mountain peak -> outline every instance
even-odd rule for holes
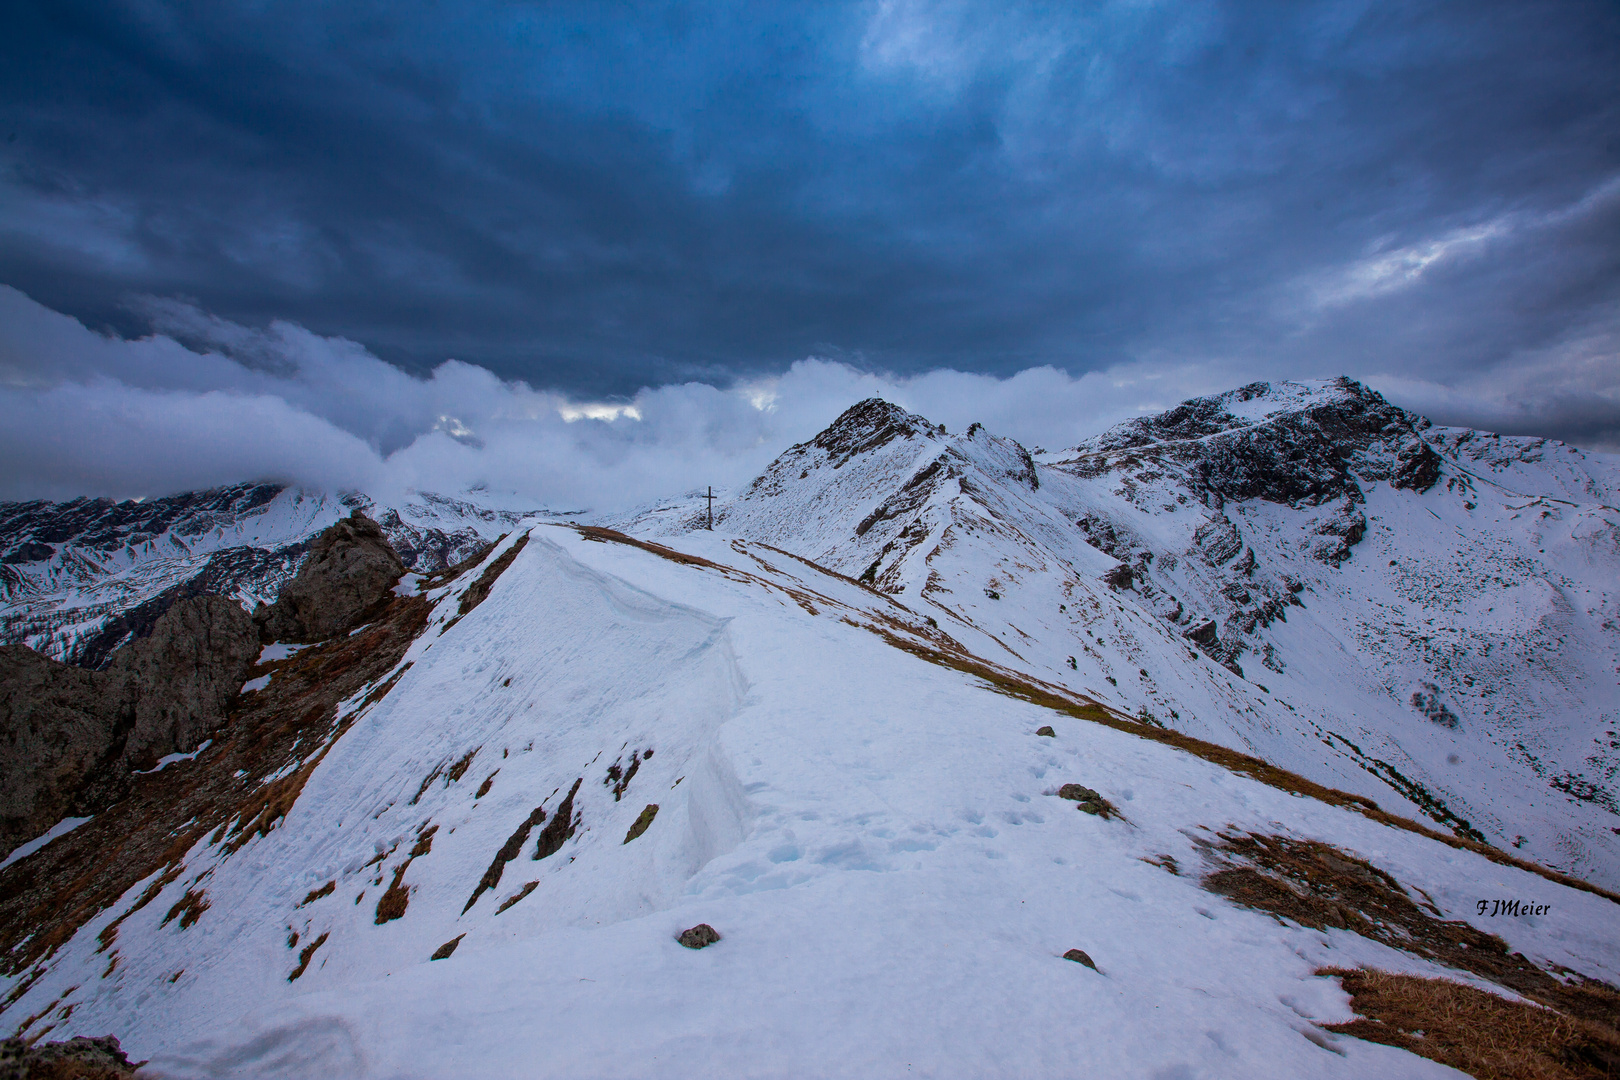
[[[934,425],[924,417],[914,414],[880,398],[873,397],[860,401],[846,410],[811,441],[811,445],[827,451],[838,466],[855,456],[881,447],[898,438],[942,435],[944,427]]]
[[[1188,469],[1192,487],[1219,500],[1259,498],[1271,502],[1320,502],[1352,493],[1356,481],[1388,480],[1395,487],[1423,492],[1439,478],[1440,458],[1421,436],[1431,422],[1389,403],[1379,393],[1346,376],[1319,382],[1258,382],[1218,395],[1190,399],[1160,414],[1130,419],[1054,458],[1052,464],[1085,478],[1129,464],[1127,457]]]

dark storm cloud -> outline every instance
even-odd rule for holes
[[[145,333],[157,308],[142,297],[182,297],[223,318],[261,327],[275,317],[353,340],[420,374],[449,356],[574,394],[630,394],[642,385],[761,376],[813,353],[902,374],[944,367],[1002,375],[1046,363],[1076,374],[1124,365],[1203,364],[1213,379],[1356,373],[1445,418],[1620,445],[1620,10],[1610,3],[994,4],[899,2],[847,5],[53,3],[9,5],[0,45],[5,137],[0,186],[0,280],[95,327]]]

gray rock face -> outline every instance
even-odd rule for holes
[[[89,813],[118,797],[131,769],[148,768],[166,754],[192,751],[221,721],[259,652],[254,625],[242,608],[221,597],[207,596],[178,601],[154,623],[152,633],[115,652],[106,671],[89,671],[61,663],[22,646],[0,646],[0,848],[8,849],[39,834],[72,812]]]
[[[314,542],[307,560],[273,605],[260,605],[253,615],[262,643],[321,641],[353,626],[367,610],[385,598],[406,569],[377,524],[357,509],[349,517],[325,530]]]
[[[121,757],[131,767],[146,768],[165,754],[191,751],[216,724],[240,689],[259,652],[254,623],[241,606],[221,596],[203,596],[176,603],[158,619],[151,634],[116,652],[105,674],[119,685],[121,702],[132,725]]]
[[[116,710],[108,708],[104,693],[105,676],[54,661],[24,646],[0,646],[0,851],[7,851],[43,832],[65,816],[72,796],[94,770],[103,765],[113,746],[117,720]]]

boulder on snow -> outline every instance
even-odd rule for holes
[[[15,1037],[0,1040],[0,1080],[134,1080],[138,1065],[129,1061],[115,1036],[108,1035],[96,1038],[82,1037],[30,1047],[23,1039]]]
[[[89,671],[56,661],[23,646],[0,646],[0,846],[14,846],[44,832],[70,813],[89,814],[120,797],[131,769],[148,768],[164,755],[191,751],[220,723],[258,653],[252,621],[236,603],[213,595],[177,601],[155,622],[151,634],[117,650],[105,671]]]
[[[1096,965],[1085,951],[1078,949],[1070,949],[1063,954],[1064,959],[1080,963],[1093,970],[1097,970]]]
[[[252,615],[262,643],[322,641],[352,627],[368,609],[385,599],[406,569],[377,524],[356,508],[349,517],[328,528],[317,537],[297,575],[283,588],[274,605],[260,605]]]
[[[1055,737],[1055,729],[1049,725],[1038,728],[1035,734],[1038,736],[1051,737]]]
[[[1058,797],[1076,802],[1081,811],[1106,818],[1119,817],[1117,808],[1097,792],[1082,785],[1071,783],[1062,785],[1058,792]]]
[[[709,924],[703,923],[683,931],[677,938],[678,943],[690,949],[701,949],[721,940],[720,936]]]

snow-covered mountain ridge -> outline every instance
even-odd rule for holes
[[[1436,428],[1349,379],[1316,384],[1256,384],[1126,423],[1065,451],[1034,454],[975,425],[958,436],[876,399],[854,406],[816,439],[789,449],[748,487],[715,510],[716,531],[771,543],[976,628],[1016,667],[1144,718],[1269,759],[1290,769],[1610,885],[1620,884],[1620,739],[1620,589],[1620,461],[1551,442]],[[691,515],[651,523],[666,535],[698,527]]]
[[[311,646],[270,645],[214,742],[135,780],[128,797],[0,870],[0,1020],[33,1038],[116,1032],[155,1077],[889,1076],[1454,1077],[1421,1031],[1370,1042],[1333,970],[1364,968],[1441,978],[1610,1022],[1620,970],[1608,808],[1553,785],[1569,768],[1607,784],[1581,753],[1594,716],[1614,729],[1613,675],[1614,461],[1553,445],[1433,429],[1352,383],[1244,388],[1158,428],[1143,422],[1055,454],[1030,451],[976,427],[956,436],[885,403],[863,402],[718,507],[713,534],[664,509],[626,530],[524,521],[464,568],[403,582],[372,621]],[[1289,501],[1272,501],[1231,479],[1280,455]],[[719,930],[720,942],[695,953],[674,938],[699,922]],[[1321,531],[1359,513],[1361,529]]]

